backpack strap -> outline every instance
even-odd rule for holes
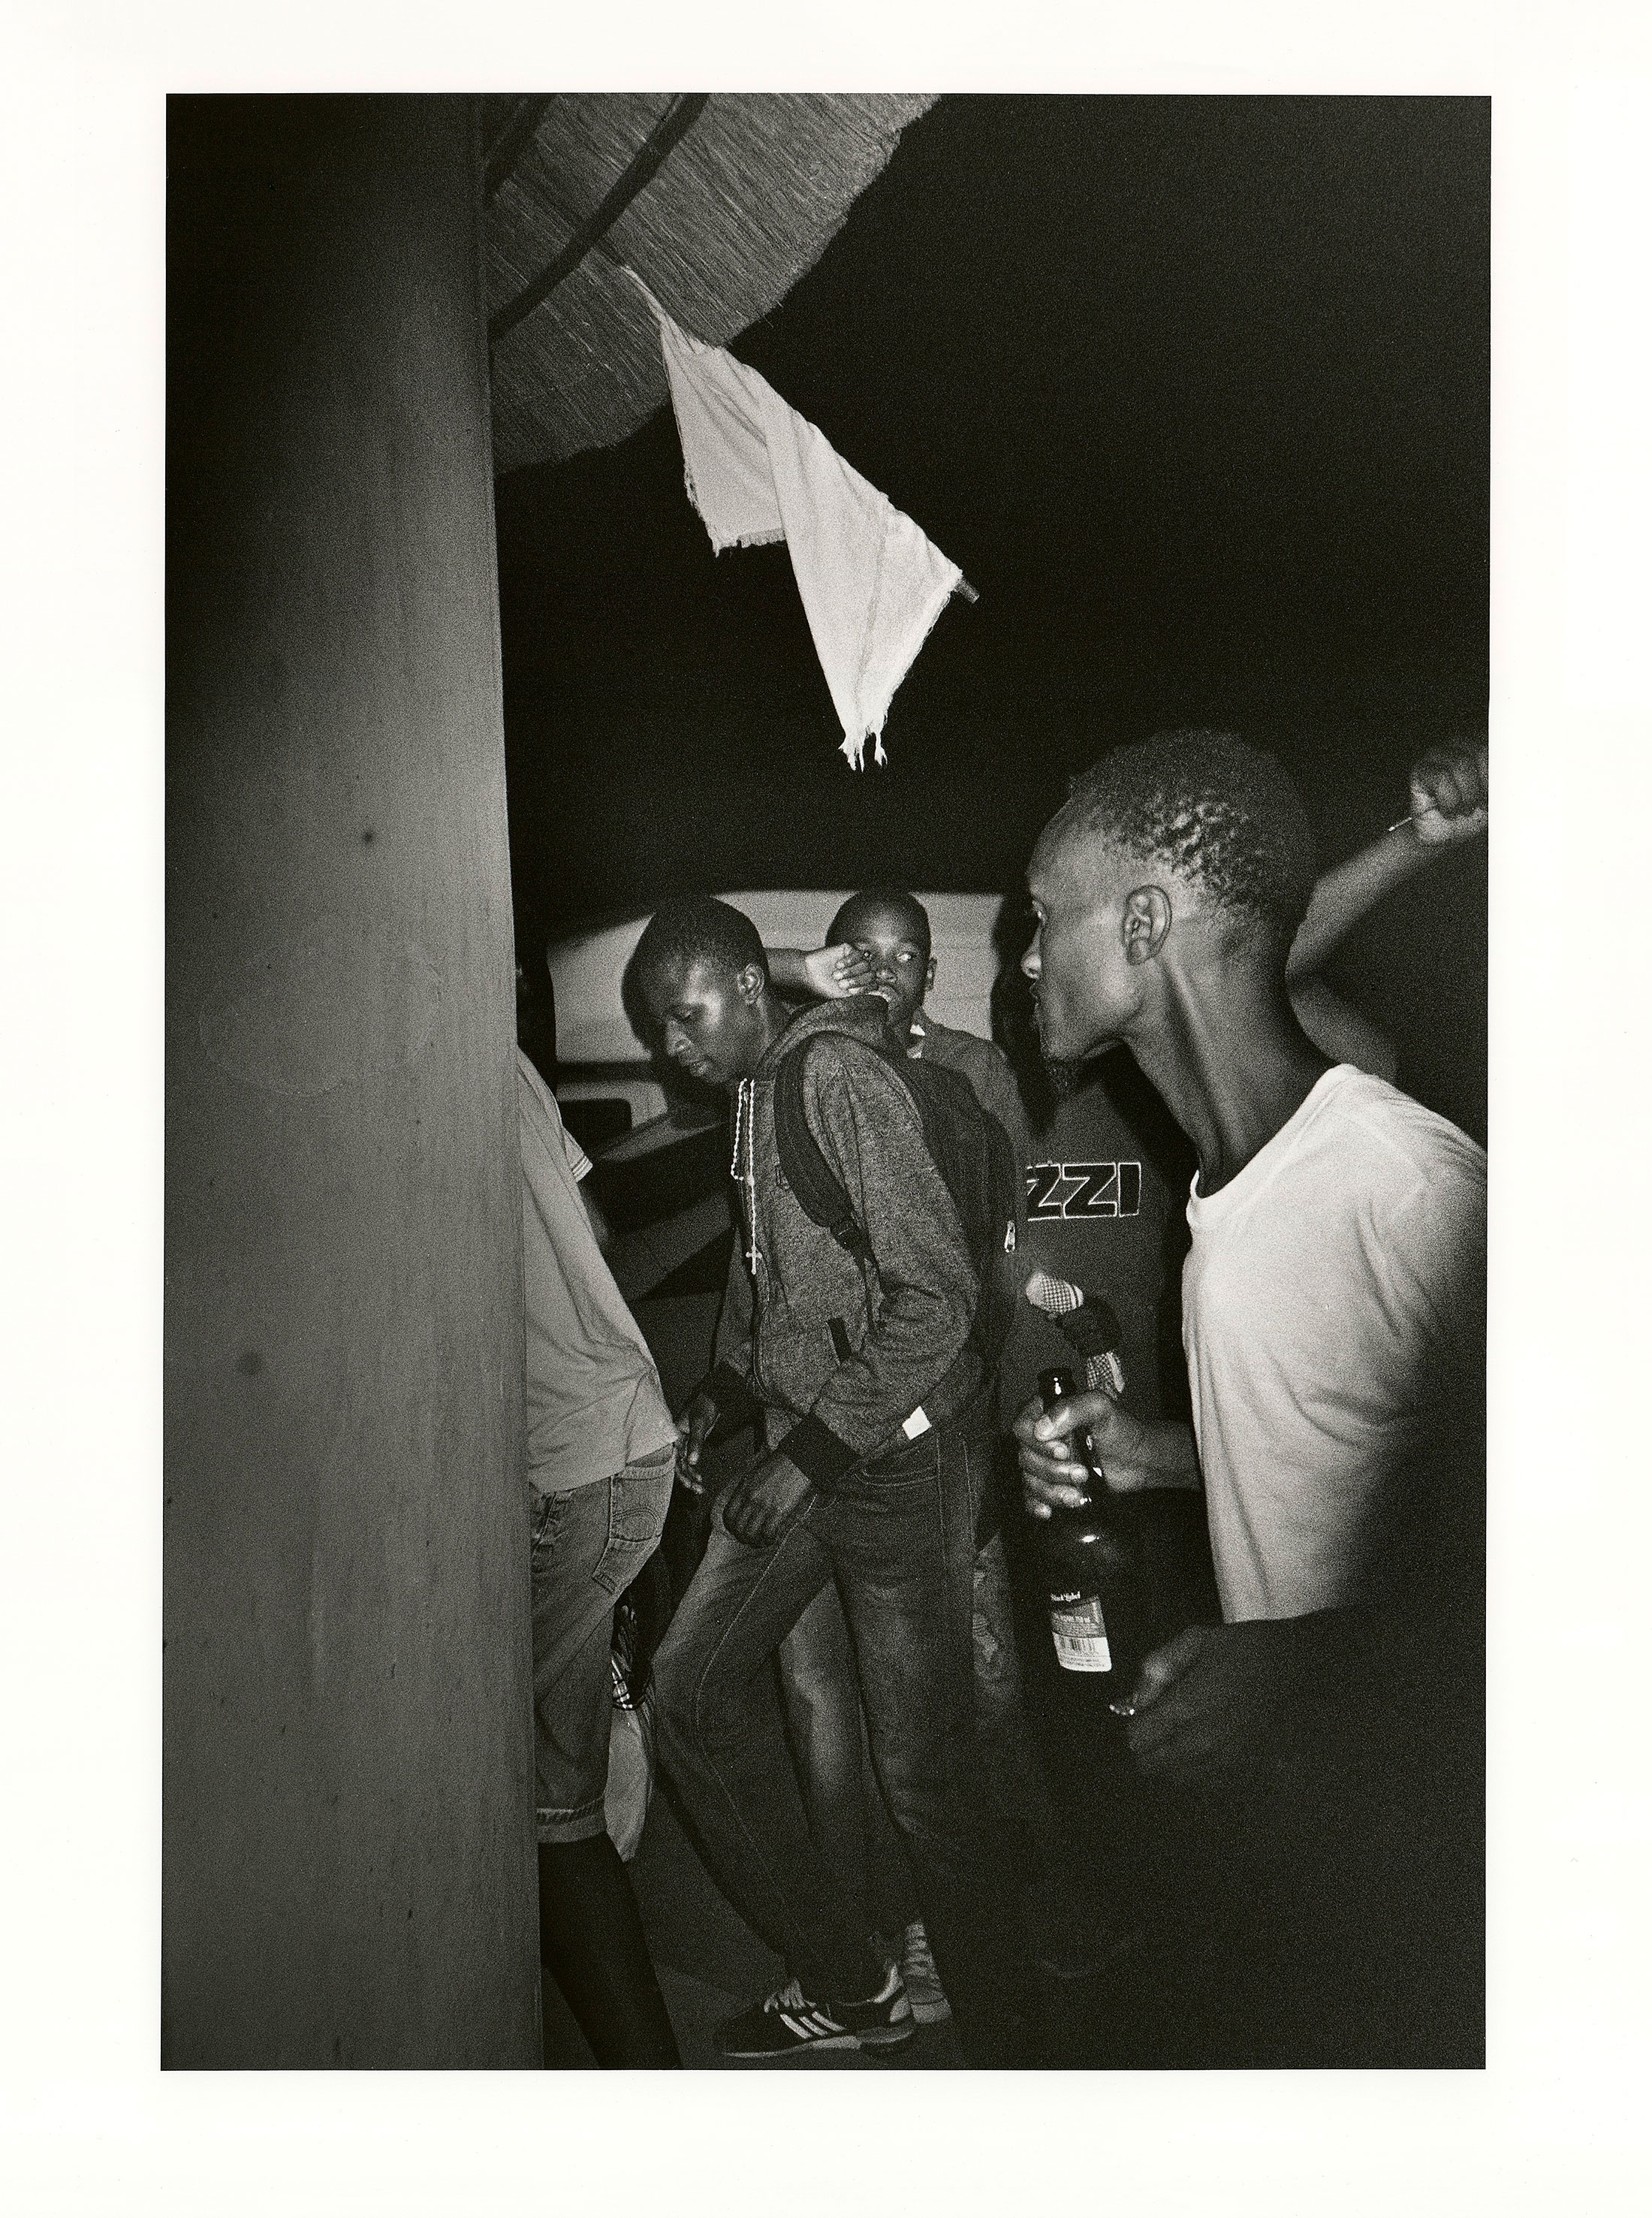
[[[817,1033],[783,1057],[775,1073],[774,1115],[777,1147],[782,1174],[807,1216],[828,1232],[864,1272],[873,1260],[867,1236],[855,1217],[848,1193],[830,1166],[807,1123],[804,1107],[804,1062]]]

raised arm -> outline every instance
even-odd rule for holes
[[[1286,963],[1286,982],[1293,988],[1315,976],[1352,928],[1378,901],[1432,863],[1446,848],[1482,833],[1488,822],[1488,755],[1486,747],[1459,744],[1431,752],[1414,765],[1410,774],[1411,808],[1408,815],[1396,827],[1321,877]]]
[[[810,951],[786,948],[765,949],[771,982],[780,994],[790,1000],[846,998],[869,989],[873,966],[861,951],[846,944]]]
[[[1334,1063],[1347,1063],[1394,1084],[1397,1081],[1398,1056],[1395,1043],[1387,1032],[1318,978],[1301,979],[1290,988],[1290,998],[1299,1024],[1316,1046]]]

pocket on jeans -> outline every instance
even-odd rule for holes
[[[658,1462],[628,1466],[609,1481],[607,1545],[591,1575],[605,1592],[618,1596],[643,1567],[659,1544],[674,1484],[675,1453],[669,1449]]]
[[[570,1498],[568,1492],[548,1491],[542,1493],[530,1490],[530,1552],[535,1557],[554,1546],[565,1518]]]

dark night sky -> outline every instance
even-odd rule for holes
[[[519,926],[525,939],[677,889],[901,880],[932,889],[1008,889],[1070,771],[1113,744],[1172,722],[1222,722],[1278,751],[1301,781],[1327,860],[1377,833],[1403,809],[1406,765],[1430,742],[1483,722],[1487,691],[1489,105],[1476,100],[947,98],[913,128],[814,270],[735,348],[962,567],[981,601],[951,604],[893,701],[885,771],[851,774],[783,547],[714,554],[684,494],[676,426],[668,409],[622,446],[501,480],[498,512],[510,804]],[[1474,1130],[1484,1132],[1485,879],[1479,848],[1362,926],[1336,977],[1400,1038],[1408,1081]]]

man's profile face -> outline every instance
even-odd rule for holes
[[[912,920],[899,908],[875,902],[853,903],[832,943],[850,945],[866,956],[875,970],[870,990],[883,999],[888,1010],[889,1025],[903,1038],[921,1007],[934,975],[935,963],[913,929]]]
[[[1026,879],[1036,929],[1019,966],[1030,984],[1043,1054],[1052,1063],[1073,1063],[1115,1044],[1136,1001],[1121,938],[1123,873],[1114,862],[1073,839],[1050,840],[1047,833],[1036,848]]]
[[[644,996],[651,1015],[659,1027],[665,1056],[702,1083],[723,1086],[750,1072],[760,1042],[752,1009],[741,993],[737,976],[727,969],[702,960],[671,964],[654,973],[646,982]]]

